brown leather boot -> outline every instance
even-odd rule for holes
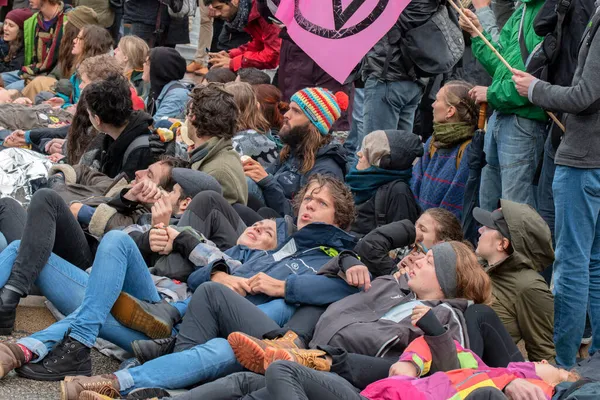
[[[193,73],[203,68],[206,68],[206,66],[202,64],[195,61],[192,62],[186,66],[186,72],[189,73]]]
[[[64,381],[61,381],[61,400],[78,400],[81,393],[85,391],[90,391],[95,392],[113,399],[121,398],[119,391],[119,383],[115,376],[111,374],[107,374],[89,377],[83,376],[66,377]]]
[[[227,339],[234,352],[239,363],[247,369],[256,373],[264,374],[265,370],[264,364],[265,356],[265,352],[267,348],[280,349],[288,349],[286,348],[299,349],[304,348],[304,345],[295,332],[288,331],[283,337],[271,340],[267,339],[259,339],[240,332],[231,333]]]
[[[273,349],[269,348],[266,352],[265,359],[265,370],[274,362],[280,360],[291,361],[315,370],[329,372],[331,366],[330,362],[325,358],[326,354],[324,351],[318,350],[294,349]]]
[[[11,371],[16,368],[20,367],[24,364],[25,360],[24,354],[20,348],[14,343],[0,343],[0,378],[4,377]]]

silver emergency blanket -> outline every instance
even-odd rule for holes
[[[29,203],[32,195],[30,181],[36,179],[43,177],[47,177],[48,171],[52,164],[44,155],[33,151],[19,148],[11,148],[0,151],[0,197],[12,197],[26,207]]]

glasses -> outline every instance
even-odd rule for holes
[[[83,40],[83,37],[82,36],[78,36],[73,40],[79,41]]]

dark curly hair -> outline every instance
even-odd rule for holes
[[[86,106],[91,113],[99,117],[102,122],[117,127],[125,126],[133,111],[133,107],[129,82],[122,74],[112,74],[104,80],[96,82],[90,84],[84,89]]]
[[[307,182],[293,198],[295,214],[298,214],[300,206],[308,192],[309,187],[315,182],[318,186],[311,191],[318,193],[324,187],[328,188],[334,201],[335,214],[334,215],[334,224],[343,230],[348,230],[353,222],[356,215],[355,202],[350,188],[343,182],[329,175],[314,174],[309,178]]]
[[[207,85],[194,88],[190,95],[191,99],[188,108],[188,113],[190,124],[195,127],[197,137],[214,137],[227,139],[231,139],[235,134],[239,111],[233,95],[225,90],[223,84],[219,83],[210,83]]]

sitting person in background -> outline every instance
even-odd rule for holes
[[[256,68],[241,68],[237,73],[236,82],[243,82],[248,83],[252,85],[267,84],[271,84],[271,79],[268,74]]]
[[[467,82],[459,81],[452,81],[445,84],[436,95],[436,100],[433,104],[434,126],[434,133],[425,144],[424,154],[414,167],[411,188],[420,207],[424,210],[434,207],[440,207],[445,208],[452,212],[460,219],[462,212],[464,192],[469,170],[467,156],[477,123],[478,109],[474,101],[469,95],[469,91],[473,86]]]
[[[0,54],[0,72],[7,72],[20,70],[23,67],[25,58],[24,41],[24,22],[32,16],[32,11],[28,9],[16,9],[7,13],[2,29],[2,46]]]
[[[275,211],[277,215],[293,215],[292,203],[293,197],[309,178],[312,174],[325,174],[343,180],[346,168],[346,153],[342,146],[337,144],[332,144],[332,138],[329,131],[334,122],[340,117],[342,109],[347,105],[347,97],[342,94],[334,95],[326,89],[318,88],[307,88],[296,93],[292,98],[290,109],[285,115],[279,137],[284,146],[279,155],[279,160],[266,170],[258,162],[251,160],[244,160],[244,171],[260,188],[264,197],[266,206]],[[320,97],[320,102],[313,101]]]
[[[122,37],[114,51],[114,57],[124,66],[125,75],[129,80],[135,89],[138,96],[144,99],[147,97],[149,89],[147,83],[143,81],[143,74],[144,64],[148,56],[149,48],[145,41],[135,36],[127,35]]]
[[[350,230],[359,237],[364,236],[376,228],[393,222],[407,219],[414,223],[420,215],[421,211],[415,200],[409,185],[412,174],[412,167],[415,159],[423,155],[423,147],[419,137],[411,133],[400,131],[375,131],[365,137],[360,150],[357,154],[358,162],[346,176],[346,184],[351,188],[357,207],[358,214]]]
[[[185,59],[173,48],[161,47],[157,47],[152,49],[145,61],[143,68],[143,78],[144,82],[149,83],[151,88],[150,93],[146,100],[147,108],[148,113],[153,117],[155,122],[165,119],[172,118],[184,118],[185,111],[188,100],[189,91],[187,87],[178,81],[184,78],[186,67]]]
[[[236,131],[239,113],[238,108],[233,95],[225,90],[223,84],[211,83],[206,86],[200,86],[192,90],[188,107],[187,134],[194,144],[189,149],[189,156],[192,169],[200,170],[214,177],[221,185],[223,189],[223,195],[230,204],[240,203],[246,205],[248,198],[248,187],[239,155],[233,148],[232,139]]]
[[[212,82],[221,83],[225,83],[234,82],[236,79],[236,74],[230,70],[221,68],[216,68],[218,69],[213,69],[203,76],[201,83],[201,85],[205,85]]]
[[[282,101],[282,95],[280,90],[275,86],[267,84],[252,85],[255,92],[263,115],[269,124],[271,132],[271,136],[276,142],[279,148],[283,147],[278,137],[280,131],[283,125],[283,115],[289,111],[289,105]]]
[[[24,22],[23,34],[25,47],[24,52],[24,61],[22,69],[2,73],[2,78],[7,89],[23,90],[27,81],[38,75],[42,75],[50,73],[57,63],[60,49],[61,39],[64,33],[67,12],[71,10],[71,6],[63,4],[60,0],[30,0],[30,8],[39,10]]]
[[[237,121],[236,133],[232,139],[233,147],[241,156],[247,156],[258,162],[266,169],[275,162],[278,156],[278,151],[276,143],[270,137],[269,124],[261,112],[260,104],[258,102],[254,90],[250,84],[241,82],[233,82],[225,85],[225,89],[233,95],[239,110],[239,115]]]
[[[553,339],[554,313],[554,299],[549,287],[539,272],[554,262],[554,254],[549,226],[530,205],[516,203],[506,200],[501,200],[501,208],[491,213],[480,208],[474,208],[473,216],[483,227],[479,229],[480,235],[476,254],[487,263],[486,270],[492,282],[494,301],[491,306],[498,315],[515,342],[524,341],[529,360],[536,361],[547,360],[552,362],[556,354]]]

